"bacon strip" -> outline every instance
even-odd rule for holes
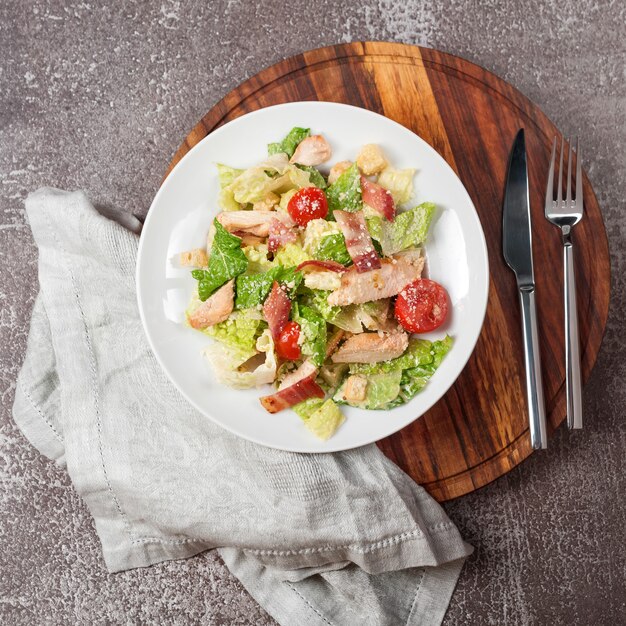
[[[297,234],[295,230],[278,219],[275,218],[270,222],[269,229],[268,248],[269,252],[276,252],[280,247],[297,240]]]
[[[274,341],[277,341],[278,337],[288,322],[291,309],[291,302],[284,288],[276,281],[274,280],[271,291],[263,306],[263,315],[267,322]]]
[[[276,413],[313,397],[324,398],[325,393],[321,387],[315,382],[316,373],[313,373],[290,386],[268,396],[261,397],[260,401],[264,408],[270,413]]]
[[[331,260],[327,261],[315,260],[307,260],[296,267],[297,271],[309,271],[307,270],[315,271],[318,269],[327,270],[335,272],[340,273],[347,271],[346,267],[339,263]]]
[[[361,175],[361,182],[362,198],[363,202],[373,208],[389,221],[393,221],[395,216],[395,204],[392,196],[390,192],[376,183],[370,181]]]
[[[373,246],[362,211],[358,211],[353,213],[339,210],[335,210],[333,214],[344,236],[347,249],[353,261],[357,271],[361,273],[380,268],[381,266],[380,260]]]

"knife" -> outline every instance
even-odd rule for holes
[[[524,129],[519,129],[513,145],[509,159],[503,207],[503,252],[506,263],[515,273],[520,297],[526,378],[531,444],[534,449],[547,448],[546,418],[539,347],[538,343],[537,316],[535,298],[535,284],[532,251],[531,222]]]

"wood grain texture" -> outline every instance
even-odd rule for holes
[[[474,352],[465,369],[446,395],[428,412],[405,429],[379,443],[380,448],[440,502],[471,492],[511,470],[531,453],[527,422],[520,313],[514,276],[503,261],[501,250],[501,209],[508,152],[518,128],[525,127],[528,153],[541,351],[550,432],[565,419],[565,384],[562,291],[563,287],[560,233],[543,218],[543,201],[551,142],[558,130],[537,107],[505,81],[466,60],[433,50],[393,43],[367,42],[327,47],[297,55],[268,68],[244,82],[211,108],[182,144],[171,162],[168,173],[187,151],[217,127],[249,111],[284,102],[308,100],[343,102],[379,112],[411,129],[433,146],[457,172],[476,206],[487,241],[491,274],[488,307],[484,326]],[[585,217],[573,233],[578,245],[577,270],[583,380],[587,380],[598,354],[608,314],[610,275],[608,244],[600,209],[586,175],[584,182]]]

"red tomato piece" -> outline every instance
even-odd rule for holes
[[[404,329],[412,333],[423,333],[431,331],[439,327],[445,321],[448,310],[448,296],[446,290],[437,282],[427,279],[418,279],[408,285],[398,294],[395,304],[395,317]]]
[[[316,187],[307,187],[301,189],[293,195],[288,204],[287,209],[289,214],[296,224],[304,227],[310,221],[314,219],[325,218],[328,212],[328,203],[324,191]]]
[[[276,345],[276,349],[278,356],[286,360],[296,360],[300,358],[301,354],[301,349],[298,343],[300,332],[300,326],[297,322],[291,321],[285,325],[283,330],[280,334]]]

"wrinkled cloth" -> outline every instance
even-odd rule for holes
[[[274,450],[245,441],[220,428],[189,405],[167,379],[149,348],[138,315],[134,279],[138,237],[127,228],[133,224],[127,213],[117,213],[126,227],[99,214],[83,193],[44,189],[30,195],[25,206],[39,252],[40,292],[33,311],[26,358],[17,383],[13,417],[24,434],[40,452],[67,469],[72,482],[92,513],[108,570],[114,572],[190,556],[217,547],[227,566],[264,608],[281,624],[334,625],[439,624],[442,620],[464,560],[472,552],[439,505],[373,445],[341,453],[309,455]]]

